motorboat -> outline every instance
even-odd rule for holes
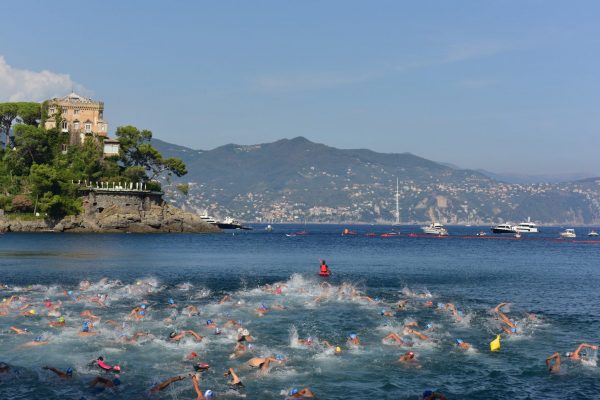
[[[217,221],[216,224],[220,229],[234,229],[251,230],[252,228],[245,226],[244,226],[238,221],[230,217],[226,217],[223,221]]]
[[[481,231],[477,233],[476,232],[476,236],[487,236],[487,233],[482,231]]]
[[[560,236],[563,238],[576,238],[576,234],[574,229],[572,229],[568,228],[570,229],[565,229],[564,231],[560,233]]]
[[[517,232],[514,226],[513,226],[509,224],[500,224],[492,228],[492,232],[497,234],[501,234],[508,233],[513,234]]]
[[[442,236],[447,236],[448,234],[447,230],[444,228],[442,224],[438,223],[433,223],[430,225],[421,227],[421,228],[425,234],[435,235]]]
[[[524,233],[539,233],[539,231],[536,224],[530,221],[529,217],[527,222],[522,222],[515,226],[514,228],[517,232]]]
[[[600,235],[594,230],[591,230],[588,234],[587,236],[590,237],[596,237]]]
[[[270,224],[265,227],[265,231],[270,232],[274,231],[273,230],[272,224],[271,226]]]

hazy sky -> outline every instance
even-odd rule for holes
[[[600,2],[596,1],[338,1],[100,1],[19,1],[3,3],[0,27],[0,100],[37,100],[69,92],[72,87],[105,103],[105,116],[114,132],[115,126],[131,124],[152,130],[157,138],[199,149],[210,149],[227,143],[252,144],[299,136],[340,148],[366,148],[386,152],[407,152],[468,168],[533,173],[583,172],[600,176]]]

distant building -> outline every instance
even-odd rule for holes
[[[114,156],[118,156],[119,154],[119,141],[115,139],[112,139],[108,138],[104,140],[103,145],[103,154],[108,157]]]
[[[70,144],[82,144],[85,140],[86,136],[90,136],[104,138],[108,136],[108,123],[103,119],[104,103],[84,97],[73,92],[68,95],[63,97],[50,99],[47,103],[48,114],[48,118],[45,122],[45,128],[48,129],[56,128],[58,112],[61,112],[61,120],[59,130],[70,133]]]

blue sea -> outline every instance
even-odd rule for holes
[[[424,390],[437,390],[450,399],[600,399],[600,369],[597,365],[597,351],[588,351],[580,362],[563,358],[560,373],[550,375],[544,361],[551,353],[572,351],[581,343],[600,344],[600,241],[588,240],[586,228],[577,228],[577,240],[558,240],[560,228],[542,228],[542,234],[523,234],[522,239],[491,234],[489,227],[447,227],[451,236],[442,238],[420,235],[419,226],[400,226],[401,236],[381,237],[390,226],[276,225],[271,233],[264,230],[264,225],[255,225],[253,231],[216,234],[5,234],[0,237],[0,297],[14,300],[0,309],[0,361],[9,365],[9,372],[0,373],[0,399],[186,399],[197,398],[189,375],[198,361],[208,363],[211,367],[200,375],[200,388],[213,390],[218,399],[286,399],[291,388],[310,388],[319,399],[420,399]],[[93,362],[101,355],[108,365],[120,365],[118,387],[89,386],[98,375],[112,381],[117,374],[103,371]],[[283,356],[285,362],[273,362],[268,372],[255,370],[247,364],[251,357]],[[232,357],[240,326],[255,339],[244,355]],[[501,309],[518,327],[515,335],[506,334],[492,309],[500,303],[508,303]],[[84,309],[100,318],[92,320],[94,336],[81,336]],[[169,339],[169,333],[192,330],[205,337],[200,343],[189,335],[177,343]],[[149,393],[154,385],[178,374],[185,378],[156,393]],[[223,372],[233,367],[245,386],[232,388]],[[61,379],[43,366],[75,370],[71,379]],[[323,258],[333,272],[328,279],[316,275]],[[402,345],[381,339],[393,331],[405,340]],[[491,353],[488,343],[501,334],[501,350]],[[146,309],[139,321],[127,316],[143,303]],[[454,341],[459,338],[472,345],[467,351],[457,348]],[[410,350],[416,357],[406,364],[397,359]],[[346,342],[351,333],[361,338],[359,347]],[[48,326],[60,316],[65,318],[65,326]],[[9,327],[28,328],[25,334],[15,334]],[[220,334],[206,324],[209,319],[222,329]],[[426,335],[426,339],[417,338],[406,326]],[[358,234],[341,236],[345,227]],[[136,342],[128,341],[136,332],[142,333]],[[447,309],[450,303],[456,307],[457,316]],[[305,235],[285,236],[297,231],[307,231]],[[340,347],[339,354],[323,342]],[[478,231],[488,232],[487,236],[475,236]],[[301,343],[310,336],[312,345]],[[231,297],[219,305],[225,294]],[[199,356],[187,359],[193,351]]]

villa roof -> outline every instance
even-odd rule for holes
[[[65,96],[51,99],[54,101],[66,102],[75,103],[98,103],[90,98],[85,97],[78,94],[73,91],[69,94]]]

